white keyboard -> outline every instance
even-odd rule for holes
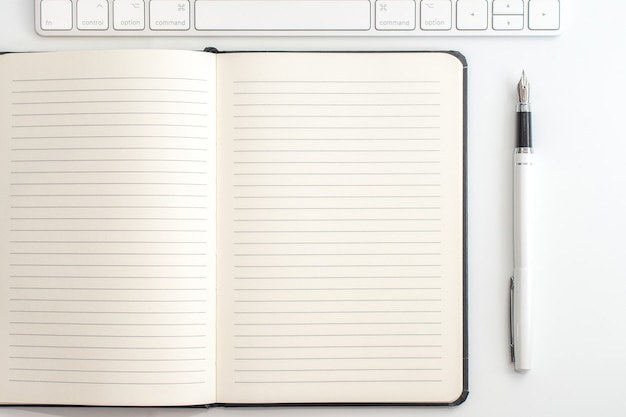
[[[35,0],[36,31],[42,36],[235,36],[426,36],[557,36],[561,30],[561,13],[559,0]]]

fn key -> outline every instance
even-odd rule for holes
[[[72,4],[71,0],[42,0],[40,12],[42,30],[48,30],[52,31],[57,30],[71,30],[73,17],[72,12]]]

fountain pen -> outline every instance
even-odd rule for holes
[[[513,159],[513,257],[514,267],[511,282],[511,357],[516,371],[523,372],[530,370],[531,366],[532,328],[531,293],[532,285],[532,277],[530,251],[532,247],[531,232],[532,220],[531,216],[533,191],[533,154],[531,128],[531,115],[529,97],[529,82],[523,71],[521,78],[517,86],[518,102],[517,107],[517,136]]]

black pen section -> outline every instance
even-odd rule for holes
[[[516,148],[532,148],[531,116],[531,112],[517,112],[517,139]]]

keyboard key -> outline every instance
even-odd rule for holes
[[[108,10],[108,2],[105,0],[78,0],[77,7],[77,28],[80,30],[107,30],[109,25]]]
[[[441,30],[450,30],[452,27],[452,8],[450,0],[422,0],[420,4],[421,17],[420,26],[422,30],[430,31]]]
[[[492,24],[494,30],[522,30],[524,26],[524,15],[494,15]]]
[[[529,29],[534,30],[558,30],[560,27],[560,5],[558,0],[531,0],[529,3]]]
[[[487,0],[459,0],[457,3],[457,29],[462,30],[486,30],[488,27],[488,7]]]
[[[375,26],[377,30],[414,30],[416,26],[416,10],[415,1],[411,0],[377,0],[375,4],[376,13]]]
[[[145,6],[143,0],[114,0],[113,7],[113,26],[115,30],[143,30],[145,27]]]
[[[524,15],[524,4],[523,0],[493,0],[493,15]]]
[[[195,30],[212,30],[267,31],[274,30],[285,31],[289,30],[298,31],[308,30],[313,31],[327,31],[331,30],[344,31],[352,30],[357,31],[370,29],[370,0],[364,0],[252,0],[209,0],[195,0]]]
[[[150,29],[157,31],[165,31],[169,30],[173,31],[190,30],[190,6],[188,0],[181,0],[177,1],[169,0],[150,0]]]
[[[71,0],[59,1],[61,0],[42,0],[40,6],[40,22],[42,30],[71,30],[73,25],[72,24],[73,15],[72,10],[72,4]]]

